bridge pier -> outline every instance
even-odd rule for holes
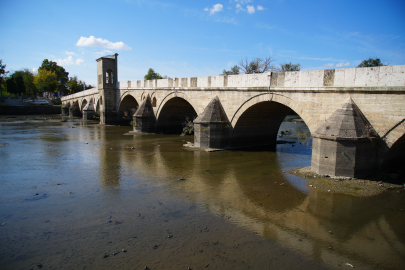
[[[74,102],[72,106],[69,107],[69,117],[72,118],[77,117],[81,117],[81,113],[77,102],[78,101]]]
[[[153,108],[151,100],[149,94],[148,94],[146,98],[141,104],[133,116],[133,132],[144,132],[151,133],[155,132],[156,119],[153,110]]]
[[[69,115],[69,111],[70,103],[66,103],[66,104],[62,106],[61,111],[62,116],[67,116]]]
[[[217,95],[207,106],[204,110],[194,121],[194,146],[201,148],[212,148],[221,149],[229,147],[229,139],[231,127],[230,123],[228,119],[221,103]]]
[[[374,130],[351,98],[347,98],[349,99],[324,122],[312,135],[313,139],[312,160],[311,166],[313,171],[322,175],[357,178],[368,176],[374,172],[376,161],[376,143],[378,138]]]

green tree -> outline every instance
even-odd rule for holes
[[[2,63],[2,59],[0,59],[0,95],[2,98],[2,93],[3,93],[2,89],[6,87],[5,83],[6,79],[5,78],[9,72],[5,70],[6,67],[7,66]]]
[[[264,73],[264,72],[276,70],[276,69],[272,64],[275,60],[270,57],[266,57],[265,59],[257,57],[250,61],[246,58],[240,61],[239,66],[240,70],[241,70],[246,74]]]
[[[364,60],[356,67],[371,67],[380,66],[384,66],[384,65],[379,58],[375,58],[375,59],[370,57],[369,59],[365,60]]]
[[[10,93],[15,95],[16,96],[21,96],[23,100],[23,95],[26,91],[26,88],[24,82],[23,76],[23,72],[21,71],[16,71],[6,80],[7,90]]]
[[[239,66],[237,65],[234,66],[230,69],[232,70],[226,71],[224,68],[223,72],[224,73],[220,75],[238,75],[240,70]]]
[[[156,73],[151,67],[148,71],[148,72],[144,77],[145,80],[162,79],[162,76],[158,73]]]
[[[292,64],[290,61],[289,63],[285,63],[280,65],[281,72],[294,71],[300,71],[301,67],[299,63],[295,64]]]
[[[57,91],[54,92],[59,92],[63,94],[67,94],[68,90],[67,84],[69,80],[68,74],[69,76],[69,74],[63,67],[59,66],[58,66],[56,62],[50,61],[48,59],[44,59],[46,60],[43,60],[42,65],[39,67],[38,72],[41,70],[45,70],[53,72],[56,76],[57,84],[58,82]]]
[[[28,95],[32,96],[35,101],[36,94],[38,93],[38,90],[35,84],[34,83],[34,74],[31,70],[27,69],[25,69],[22,71],[22,75],[25,87],[25,93]]]
[[[57,76],[54,72],[43,69],[39,69],[37,74],[35,75],[34,79],[34,83],[38,90],[42,92],[49,92],[53,93],[58,91],[59,85],[57,78]]]
[[[74,76],[69,78],[68,86],[69,94],[71,94],[85,90],[92,88],[94,88],[95,87],[89,84],[88,85],[83,81],[77,78],[79,77],[75,76]]]

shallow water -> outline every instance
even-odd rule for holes
[[[59,118],[44,120],[44,116],[31,117],[0,118],[0,264],[2,269],[146,269],[215,269],[351,269],[351,265],[358,269],[401,269],[405,263],[405,234],[403,228],[405,224],[405,193],[389,192],[374,197],[364,198],[319,192],[305,188],[306,180],[286,173],[289,169],[311,165],[311,147],[298,144],[279,144],[273,147],[207,153],[182,149],[182,145],[194,138],[174,135],[144,135],[128,136],[129,127],[102,126],[92,122],[60,122]],[[306,130],[305,123],[285,121],[280,129],[301,133]]]

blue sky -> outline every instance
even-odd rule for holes
[[[273,57],[275,66],[285,62],[300,63],[303,70],[356,67],[361,61],[370,57],[378,57],[390,65],[405,65],[405,1],[341,0],[306,1],[292,0],[222,0],[208,1],[178,0],[166,1],[144,0],[40,1],[0,0],[0,57],[7,66],[7,70],[17,70],[22,68],[37,69],[44,59],[55,61],[69,72],[70,76],[76,75],[88,83],[96,84],[96,58],[118,52],[119,81],[143,79],[149,68],[154,68],[157,73],[171,77],[215,76],[230,68],[244,58]]]

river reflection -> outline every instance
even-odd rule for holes
[[[20,198],[31,198],[35,192],[28,192],[29,188],[16,188],[10,180],[26,186],[25,179],[30,176],[34,178],[30,185],[42,186],[45,194],[55,192],[39,179],[42,175],[13,163],[19,161],[28,162],[29,158],[17,155],[26,152],[15,144],[22,141],[32,146],[32,153],[38,160],[31,166],[40,168],[43,176],[53,184],[66,184],[65,191],[72,190],[71,194],[62,196],[60,202],[54,197],[47,199],[51,203],[76,206],[77,215],[94,221],[93,233],[86,230],[80,233],[91,235],[105,233],[115,215],[121,215],[121,220],[115,221],[118,227],[121,223],[133,225],[120,228],[120,232],[110,241],[114,244],[117,238],[128,243],[133,237],[133,230],[142,226],[146,241],[153,240],[161,229],[170,235],[177,230],[187,235],[174,246],[156,245],[156,249],[173,254],[179,252],[181,246],[191,245],[191,249],[200,245],[204,246],[196,253],[187,254],[197,261],[209,258],[209,263],[203,263],[195,269],[208,265],[213,269],[258,269],[262,264],[273,269],[312,269],[354,267],[361,269],[401,269],[405,262],[405,235],[403,230],[405,201],[404,193],[388,192],[374,197],[362,198],[307,189],[305,180],[285,172],[292,168],[310,166],[311,147],[298,144],[285,144],[257,149],[214,152],[210,153],[184,150],[181,146],[193,138],[170,135],[122,135],[129,129],[124,127],[101,126],[90,122],[56,122],[43,123],[32,132],[32,122],[14,124],[2,119],[0,135],[0,143],[9,143],[0,147],[2,163],[0,167],[4,173],[1,177],[1,223],[6,222],[0,229],[2,236],[0,242],[3,247],[1,259],[11,266],[19,265],[5,255],[4,246],[18,250],[22,248],[10,242],[3,232],[7,232],[12,236],[18,232],[6,228],[8,215],[19,216],[18,211],[24,212],[20,221],[14,221],[17,227],[24,228],[23,216],[28,220],[37,218],[21,210]],[[209,232],[209,225],[215,226],[218,235],[226,235],[225,243],[235,243],[253,233],[242,245],[250,248],[240,254],[235,249],[235,244],[223,244],[220,256],[213,251],[218,241],[200,239],[196,232]],[[107,268],[98,254],[92,263],[80,261],[75,264],[96,269]],[[54,209],[44,205],[35,215],[55,211],[55,216],[69,215],[67,210],[61,206]],[[173,261],[162,259],[154,262],[158,269],[177,269]],[[305,130],[305,124],[286,122],[281,128]],[[137,247],[138,252],[146,248],[145,258],[154,252],[149,243]],[[267,241],[264,250],[283,249],[281,257],[274,251],[266,255],[260,255],[264,247],[262,241]],[[66,224],[53,227],[66,232],[66,240],[73,237]],[[73,216],[69,226],[81,228],[81,220]],[[127,267],[120,261],[120,268],[145,267],[134,262]],[[201,218],[209,222],[200,228],[197,221]],[[61,176],[57,180],[47,175],[54,172]],[[105,216],[109,215],[110,221],[98,224]],[[44,170],[45,166],[58,166],[58,169]],[[34,207],[27,205],[26,211],[36,211]],[[177,220],[182,224],[174,226],[170,223]],[[288,251],[292,252],[284,259],[280,259]],[[211,246],[211,251],[205,250],[206,245]],[[90,207],[83,210],[79,205]],[[293,256],[304,256],[300,260]],[[91,252],[87,257],[95,256]]]

